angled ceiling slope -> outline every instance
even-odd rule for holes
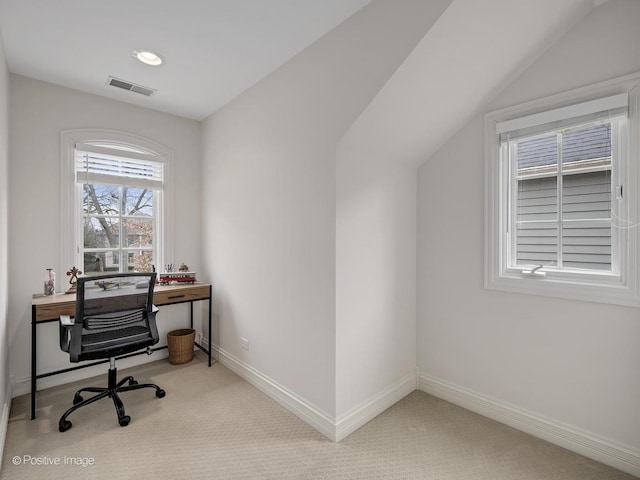
[[[341,146],[372,152],[393,162],[403,161],[415,165],[423,163],[460,128],[518,75],[595,6],[594,0],[482,0],[454,0],[426,35],[353,125],[342,140]]]

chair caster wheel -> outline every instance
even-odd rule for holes
[[[59,422],[59,432],[64,432],[68,430],[72,427],[72,423],[70,421],[66,420]]]
[[[73,400],[73,404],[76,405],[82,402],[85,399],[80,395],[75,395]]]
[[[132,385],[138,385],[139,382],[133,379],[132,378],[129,382],[130,387]]]
[[[157,398],[161,398],[165,397],[166,393],[166,391],[162,389],[160,389],[156,391],[156,396]]]
[[[118,420],[121,427],[124,427],[128,425],[131,419],[131,417],[127,415],[125,415],[125,416]]]

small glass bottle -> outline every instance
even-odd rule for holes
[[[47,296],[55,294],[55,276],[56,276],[55,272],[51,267],[46,270],[44,281],[44,295]]]

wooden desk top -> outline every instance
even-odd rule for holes
[[[197,282],[193,284],[156,285],[154,288],[154,295],[153,300],[155,305],[160,306],[210,298],[210,285],[206,283]],[[32,305],[35,309],[35,321],[44,321],[56,319],[61,315],[75,315],[75,308],[76,294],[71,294],[57,293],[49,296],[39,295],[34,295],[32,299]]]

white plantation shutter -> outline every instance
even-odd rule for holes
[[[81,143],[76,143],[75,154],[75,174],[77,183],[90,184],[104,184],[143,188],[157,190],[162,189],[164,181],[164,166],[162,161],[155,155],[141,152]]]

